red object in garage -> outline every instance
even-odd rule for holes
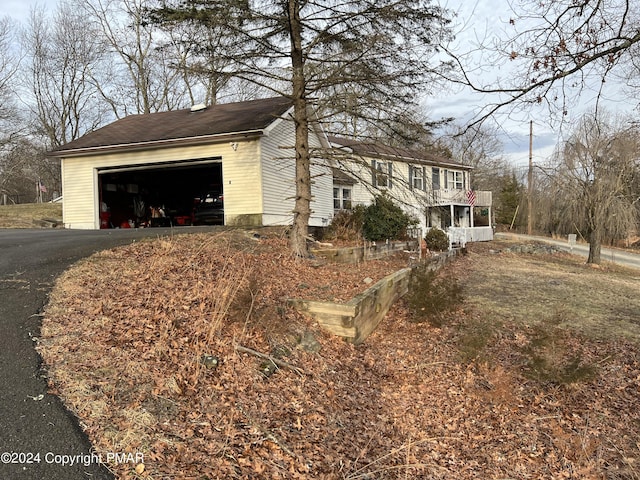
[[[100,228],[103,229],[107,229],[111,227],[110,223],[110,219],[111,215],[109,212],[101,212],[100,215]]]

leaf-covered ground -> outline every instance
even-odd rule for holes
[[[640,367],[637,344],[620,339],[588,340],[551,322],[542,329],[501,318],[495,324],[479,306],[461,305],[440,328],[415,322],[403,301],[397,303],[375,333],[363,345],[355,346],[325,334],[286,305],[289,297],[347,300],[365,288],[364,278],[376,280],[407,264],[405,256],[348,267],[291,259],[282,238],[254,238],[240,233],[176,237],[107,251],[77,265],[59,280],[46,312],[39,349],[48,368],[51,387],[77,415],[98,452],[144,452],[145,466],[131,464],[111,465],[118,478],[178,479],[261,478],[368,479],[423,478],[427,479],[584,478],[634,479],[640,477]],[[475,266],[489,253],[471,253],[447,267],[464,285],[483,272]],[[567,372],[566,366],[593,367],[579,382],[567,384],[540,374]],[[280,359],[296,369],[284,368],[265,376],[265,360],[242,350],[248,348]],[[317,340],[322,349],[304,348],[309,338]],[[492,268],[500,269],[501,253],[491,257]]]

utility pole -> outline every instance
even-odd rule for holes
[[[530,121],[530,130],[529,153],[529,158],[528,181],[528,217],[527,234],[532,236],[533,218],[533,211],[532,213],[533,205],[532,199],[533,193],[533,165],[532,158],[533,136],[533,121]]]

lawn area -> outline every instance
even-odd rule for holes
[[[62,203],[34,203],[32,204],[0,205],[0,228],[36,228],[41,226],[40,220],[54,220],[61,224],[62,220]]]
[[[579,257],[560,253],[545,256],[504,254],[498,253],[508,247],[510,243],[494,244],[477,244],[473,249],[472,274],[465,283],[467,303],[498,321],[512,321],[524,326],[533,326],[552,321],[594,339],[604,340],[623,337],[640,342],[640,271],[603,262],[602,266],[589,266]]]
[[[57,393],[79,419],[97,451],[142,453],[145,462],[108,465],[120,479],[178,478],[183,479],[464,479],[629,479],[640,478],[640,361],[638,311],[639,272],[610,267],[592,268],[568,254],[527,255],[507,252],[505,243],[470,244],[468,252],[447,265],[440,277],[462,286],[464,300],[436,322],[420,322],[404,300],[397,302],[374,334],[358,347],[329,335],[287,305],[286,298],[346,298],[366,288],[365,278],[376,280],[398,265],[374,261],[348,267],[290,258],[284,237],[272,236],[251,237],[240,232],[166,237],[99,253],[73,267],[59,279],[47,306],[38,348],[48,372],[51,391]]]

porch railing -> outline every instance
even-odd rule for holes
[[[448,227],[447,232],[451,244],[455,244],[463,246],[468,242],[493,241],[493,228],[486,226],[484,227]]]
[[[469,203],[467,196],[467,191],[456,189],[440,189],[429,192],[429,201],[433,206],[446,205],[452,203],[464,205]],[[492,204],[492,191],[478,191],[475,191],[476,199],[475,206],[480,207],[490,207]]]

